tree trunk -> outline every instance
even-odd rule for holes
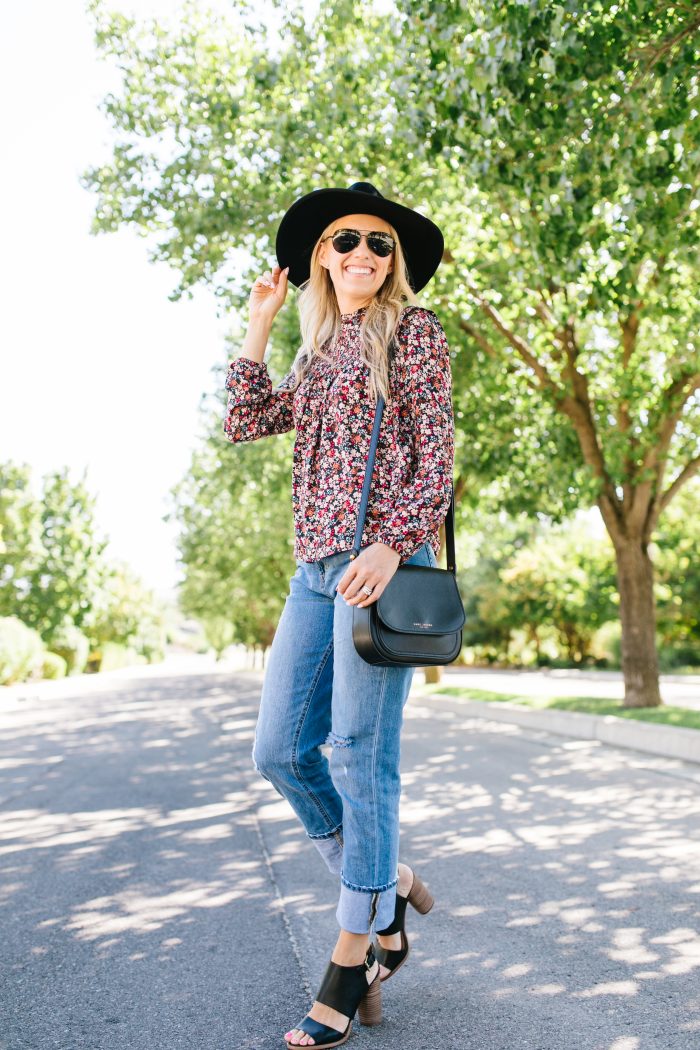
[[[622,664],[625,687],[624,707],[653,707],[661,704],[655,630],[656,615],[653,588],[653,566],[645,544],[638,538],[618,537],[615,543],[622,638]]]

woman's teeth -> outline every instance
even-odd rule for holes
[[[358,275],[367,276],[371,276],[373,272],[370,268],[352,267],[346,267],[346,272]]]

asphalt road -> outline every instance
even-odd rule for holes
[[[109,682],[68,695],[0,698],[0,1050],[284,1050],[283,1034],[306,1014],[336,938],[336,885],[285,801],[253,769],[250,758],[261,672],[228,672],[197,675],[156,673]],[[435,895],[436,905],[427,917],[408,910],[411,958],[384,988],[384,1023],[371,1030],[354,1023],[349,1045],[384,1050],[457,1050],[696,1050],[700,1045],[700,777],[696,766],[670,771],[654,758],[465,716],[458,701],[412,698],[407,706],[403,740],[402,859],[416,867]]]

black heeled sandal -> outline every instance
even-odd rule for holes
[[[308,1015],[295,1027],[315,1039],[313,1044],[294,1043],[285,1038],[285,1047],[305,1046],[331,1048],[346,1042],[351,1033],[353,1018],[357,1010],[362,1025],[378,1025],[382,1019],[381,988],[378,969],[373,981],[368,984],[366,974],[374,966],[375,960],[372,943],[369,945],[364,962],[355,966],[344,966],[329,960],[316,1000],[320,1003],[338,1011],[350,1019],[343,1033],[317,1021]]]
[[[401,949],[388,949],[378,944],[372,944],[375,956],[380,965],[386,967],[390,972],[380,977],[381,982],[388,980],[403,964],[408,956],[410,947],[405,930],[405,918],[407,903],[411,903],[414,908],[421,914],[427,914],[433,906],[434,900],[433,896],[416,873],[412,872],[413,877],[411,887],[407,896],[402,896],[397,891],[394,918],[390,926],[382,930],[376,930],[376,935],[387,936],[397,933],[401,933]]]

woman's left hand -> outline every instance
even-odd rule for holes
[[[399,553],[385,543],[377,542],[370,545],[351,561],[336,588],[337,592],[343,596],[347,604],[365,607],[378,599],[392,578],[401,560]],[[372,588],[372,592],[369,596],[361,589],[365,585]]]

